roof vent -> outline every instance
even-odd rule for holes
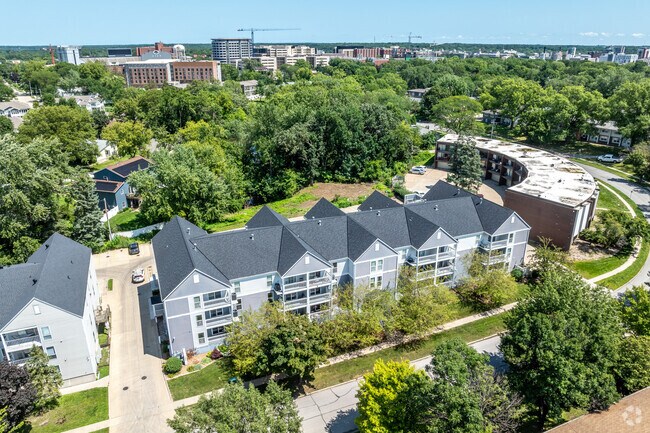
[[[254,240],[254,233],[251,233],[249,237],[251,239],[249,240]]]
[[[193,247],[193,250],[196,251],[197,251],[197,245],[196,243],[192,243]]]
[[[35,278],[32,279],[33,285],[35,285],[36,284],[38,280]]]
[[[437,211],[438,210],[438,206],[436,203],[434,206],[434,210]]]
[[[187,235],[189,236],[190,234],[190,227],[187,227],[186,230]]]
[[[376,214],[378,216],[382,215],[380,214],[380,210],[378,210]]]
[[[322,224],[322,220],[318,220],[318,225],[321,226]]]
[[[49,244],[46,243],[45,245],[45,249],[48,249],[49,248]]]
[[[369,210],[373,210],[373,207],[371,206],[370,205]]]
[[[481,198],[480,196],[479,201],[477,204],[478,205],[482,204],[483,200],[482,196]]]
[[[457,188],[456,194],[454,195],[459,195],[460,193],[460,188]]]

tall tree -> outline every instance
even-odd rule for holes
[[[413,412],[407,395],[413,394],[416,389],[421,389],[428,380],[422,371],[416,372],[413,367],[409,365],[408,361],[397,362],[393,361],[385,362],[380,359],[374,364],[372,372],[365,375],[357,393],[359,417],[354,420],[361,433],[413,433]]]
[[[447,176],[447,181],[459,187],[473,192],[477,192],[482,182],[484,171],[481,165],[480,155],[472,140],[466,137],[459,137],[454,146],[451,156],[451,169]]]
[[[506,299],[516,292],[518,288],[515,280],[507,271],[501,267],[490,267],[485,265],[486,254],[476,253],[466,256],[466,264],[468,271],[467,276],[461,279],[455,289],[461,299],[468,304],[477,309],[482,310],[495,308],[502,305]]]
[[[5,134],[12,133],[14,129],[12,121],[7,117],[3,116],[0,116],[0,136],[4,135]]]
[[[9,424],[7,420],[7,411],[3,406],[0,410],[0,433],[19,433],[23,431],[25,423],[21,422],[14,426],[10,428]]]
[[[37,397],[37,392],[31,382],[27,370],[22,367],[10,364],[5,361],[0,362],[0,408],[6,409],[6,423],[10,429],[19,425],[32,411]]]
[[[67,154],[71,163],[87,165],[95,162],[98,151],[95,142],[95,132],[90,114],[83,108],[74,108],[67,106],[44,106],[29,111],[24,117],[24,123],[20,126],[17,136],[21,142],[26,143],[38,137],[49,138],[58,138],[62,149]]]
[[[450,130],[459,136],[477,134],[481,133],[484,129],[483,124],[476,121],[476,115],[482,111],[482,107],[479,102],[466,96],[452,96],[442,100],[431,109],[431,120],[438,123],[444,128]]]
[[[625,393],[631,393],[650,386],[650,336],[631,336],[622,340],[620,351],[620,355],[614,368],[619,384],[621,390]]]
[[[624,136],[631,138],[633,143],[640,143],[646,141],[650,138],[650,79],[646,79],[630,81],[623,84],[618,88],[608,101],[611,105],[611,109],[612,115]]]
[[[168,425],[178,433],[210,432],[239,433],[299,433],[301,429],[301,421],[290,392],[281,389],[274,381],[269,381],[265,394],[260,393],[253,385],[247,389],[241,384],[231,384],[226,386],[222,393],[215,392],[207,396],[202,396],[196,404],[178,409],[173,419],[168,420]]]
[[[71,197],[74,202],[74,221],[72,229],[72,238],[76,241],[93,249],[99,247],[105,241],[105,229],[101,219],[103,215],[102,211],[98,208],[98,198],[95,188],[95,183],[86,174],[80,173],[75,180],[71,187]]]
[[[5,84],[0,80],[0,101],[8,101],[10,100],[14,97],[14,93],[13,89]]]
[[[650,295],[644,287],[640,286],[635,286],[630,290],[626,291],[620,299],[621,317],[624,325],[628,331],[633,333],[638,336],[650,336]]]
[[[45,411],[57,404],[58,399],[61,395],[59,389],[63,384],[62,376],[59,370],[54,366],[49,365],[49,357],[41,347],[35,346],[30,351],[30,356],[25,365],[25,368],[29,375],[31,383],[36,391],[36,399],[34,403],[34,409],[39,412]]]
[[[140,122],[113,122],[104,128],[102,134],[102,138],[115,145],[118,150],[119,155],[131,157],[138,155],[147,155],[149,151],[148,147],[154,134]]]
[[[577,407],[592,410],[605,409],[618,398],[612,371],[623,331],[620,325],[615,301],[600,288],[593,288],[582,280],[580,276],[558,267],[543,273],[529,298],[521,302],[505,320],[507,332],[502,339],[501,348],[509,367],[508,377],[513,385],[536,410],[539,421],[542,426],[547,418],[560,416],[562,411]]]

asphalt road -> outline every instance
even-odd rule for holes
[[[577,163],[595,178],[606,182],[620,191],[636,203],[645,216],[650,222],[650,192],[648,189],[608,172],[604,170]],[[640,272],[629,282],[614,293],[619,294],[634,286],[643,285],[646,281],[650,280],[647,273],[650,272],[650,257],[644,265]]]
[[[303,433],[345,433],[358,431],[354,421],[358,414],[356,408],[358,401],[356,396],[359,386],[359,379],[315,392],[297,399],[296,403],[300,415],[303,419],[302,425]],[[504,364],[498,354],[498,346],[500,342],[500,336],[495,336],[471,344],[477,351],[489,354],[492,362],[498,368]],[[410,362],[417,369],[422,369],[430,362],[431,356]]]

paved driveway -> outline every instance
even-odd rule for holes
[[[100,284],[109,278],[113,278],[113,291],[104,293],[103,304],[110,306],[112,315],[111,348],[111,357],[109,381],[109,415],[112,420],[110,432],[167,432],[172,430],[165,423],[166,418],[173,416],[172,400],[162,374],[160,349],[157,340],[157,332],[155,321],[151,320],[148,309],[150,293],[149,283],[137,285],[130,282],[131,271],[136,268],[144,268],[147,282],[154,271],[150,244],[144,244],[140,246],[141,254],[137,256],[129,256],[126,250],[122,250],[94,256],[94,260]]]
[[[360,379],[351,381],[298,398],[296,404],[300,415],[303,419],[302,426],[304,433],[345,433],[358,431],[353,420],[359,415],[356,408],[358,401],[356,397]],[[500,337],[496,336],[470,344],[478,351],[490,354],[491,362],[497,368],[504,364],[498,352],[498,346],[500,342]],[[423,369],[431,360],[431,356],[410,362],[417,369]]]
[[[405,176],[405,186],[408,190],[426,193],[428,190],[427,186],[433,185],[439,180],[445,180],[449,171],[438,169],[428,168],[423,175],[407,173]],[[487,199],[503,206],[503,200],[505,196],[505,187],[499,186],[497,182],[490,180],[484,180],[479,189],[479,193]]]

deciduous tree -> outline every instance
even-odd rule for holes
[[[626,291],[620,299],[621,317],[624,325],[628,331],[633,333],[638,336],[650,336],[650,295],[644,287],[640,286],[635,286],[630,290]]]
[[[101,137],[117,147],[119,155],[131,157],[138,155],[147,155],[149,152],[148,147],[154,134],[140,122],[130,122],[114,122],[103,128]]]
[[[431,108],[431,120],[460,136],[465,135],[479,134],[484,131],[483,124],[476,121],[476,115],[482,111],[482,107],[479,102],[466,96],[452,96],[441,100],[441,101]]]
[[[621,390],[625,393],[631,393],[650,386],[650,336],[631,336],[622,340],[620,351],[620,355],[614,368]]]
[[[31,382],[27,370],[22,367],[10,364],[5,361],[0,362],[0,408],[6,409],[6,418],[5,422],[10,429],[19,425],[32,411],[37,397],[37,392]]]

